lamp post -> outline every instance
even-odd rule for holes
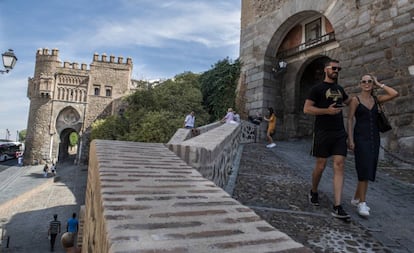
[[[0,70],[1,75],[2,74],[7,73],[12,69],[13,69],[16,63],[17,59],[17,58],[14,53],[12,49],[9,49],[9,50],[3,53],[2,56],[3,63],[5,70]]]

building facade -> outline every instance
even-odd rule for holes
[[[78,147],[74,150],[76,162],[87,162],[90,129],[93,122],[98,119],[103,118],[115,113],[116,107],[114,102],[131,92],[132,88],[131,84],[132,60],[128,57],[125,62],[122,56],[117,58],[111,55],[108,60],[106,54],[99,55],[95,53],[92,62],[88,68],[87,64],[63,62],[59,58],[59,49],[39,49],[36,54],[36,61],[33,79],[29,77],[27,95],[30,101],[24,159],[25,164],[52,162],[72,157],[69,143],[69,137],[74,131],[79,137]]]
[[[394,128],[382,136],[382,142],[387,149],[406,155],[414,154],[414,58],[414,2],[410,0],[357,0],[353,1],[327,0],[310,1],[288,0],[242,0],[240,56],[242,71],[238,90],[242,92],[246,113],[253,116],[257,112],[265,114],[267,107],[273,107],[278,118],[275,138],[284,139],[311,136],[313,125],[313,117],[303,113],[304,102],[312,85],[323,79],[323,62],[329,57],[340,61],[342,67],[339,82],[351,96],[359,91],[358,86],[360,78],[364,73],[373,73],[382,82],[396,89],[401,95],[384,106]],[[286,68],[280,68],[279,63],[287,63]],[[347,108],[344,112],[346,118]]]

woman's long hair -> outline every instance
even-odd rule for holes
[[[269,114],[268,117],[270,118],[274,113],[274,111],[272,107],[268,107]]]

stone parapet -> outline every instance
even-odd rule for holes
[[[84,223],[82,252],[114,253],[119,252],[173,252],[188,253],[192,252],[207,253],[223,252],[227,253],[260,252],[309,252],[311,251],[293,240],[285,234],[270,226],[250,209],[242,205],[210,181],[202,177],[200,173],[185,163],[162,144],[95,140],[91,144],[86,197],[86,207]],[[228,132],[236,131],[240,128],[234,125],[224,125],[216,128]]]
[[[190,129],[185,128],[181,128],[176,131],[176,132],[166,145],[175,145],[179,144],[184,141],[193,137],[195,137],[194,132]],[[196,128],[196,131],[197,135],[202,134],[210,130],[222,125],[222,123],[218,121],[213,123]]]
[[[224,124],[220,123],[221,125],[199,135],[181,142],[173,144],[171,141],[167,146],[188,164],[199,171],[203,176],[212,181],[217,185],[221,187],[225,186],[231,173],[232,165],[240,140],[241,126],[238,124]]]

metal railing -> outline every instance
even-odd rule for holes
[[[326,44],[330,42],[335,41],[335,36],[334,32],[331,32],[312,40],[310,40],[295,47],[278,52],[277,57],[277,58],[282,59],[286,59],[286,58],[300,53],[313,48]]]

